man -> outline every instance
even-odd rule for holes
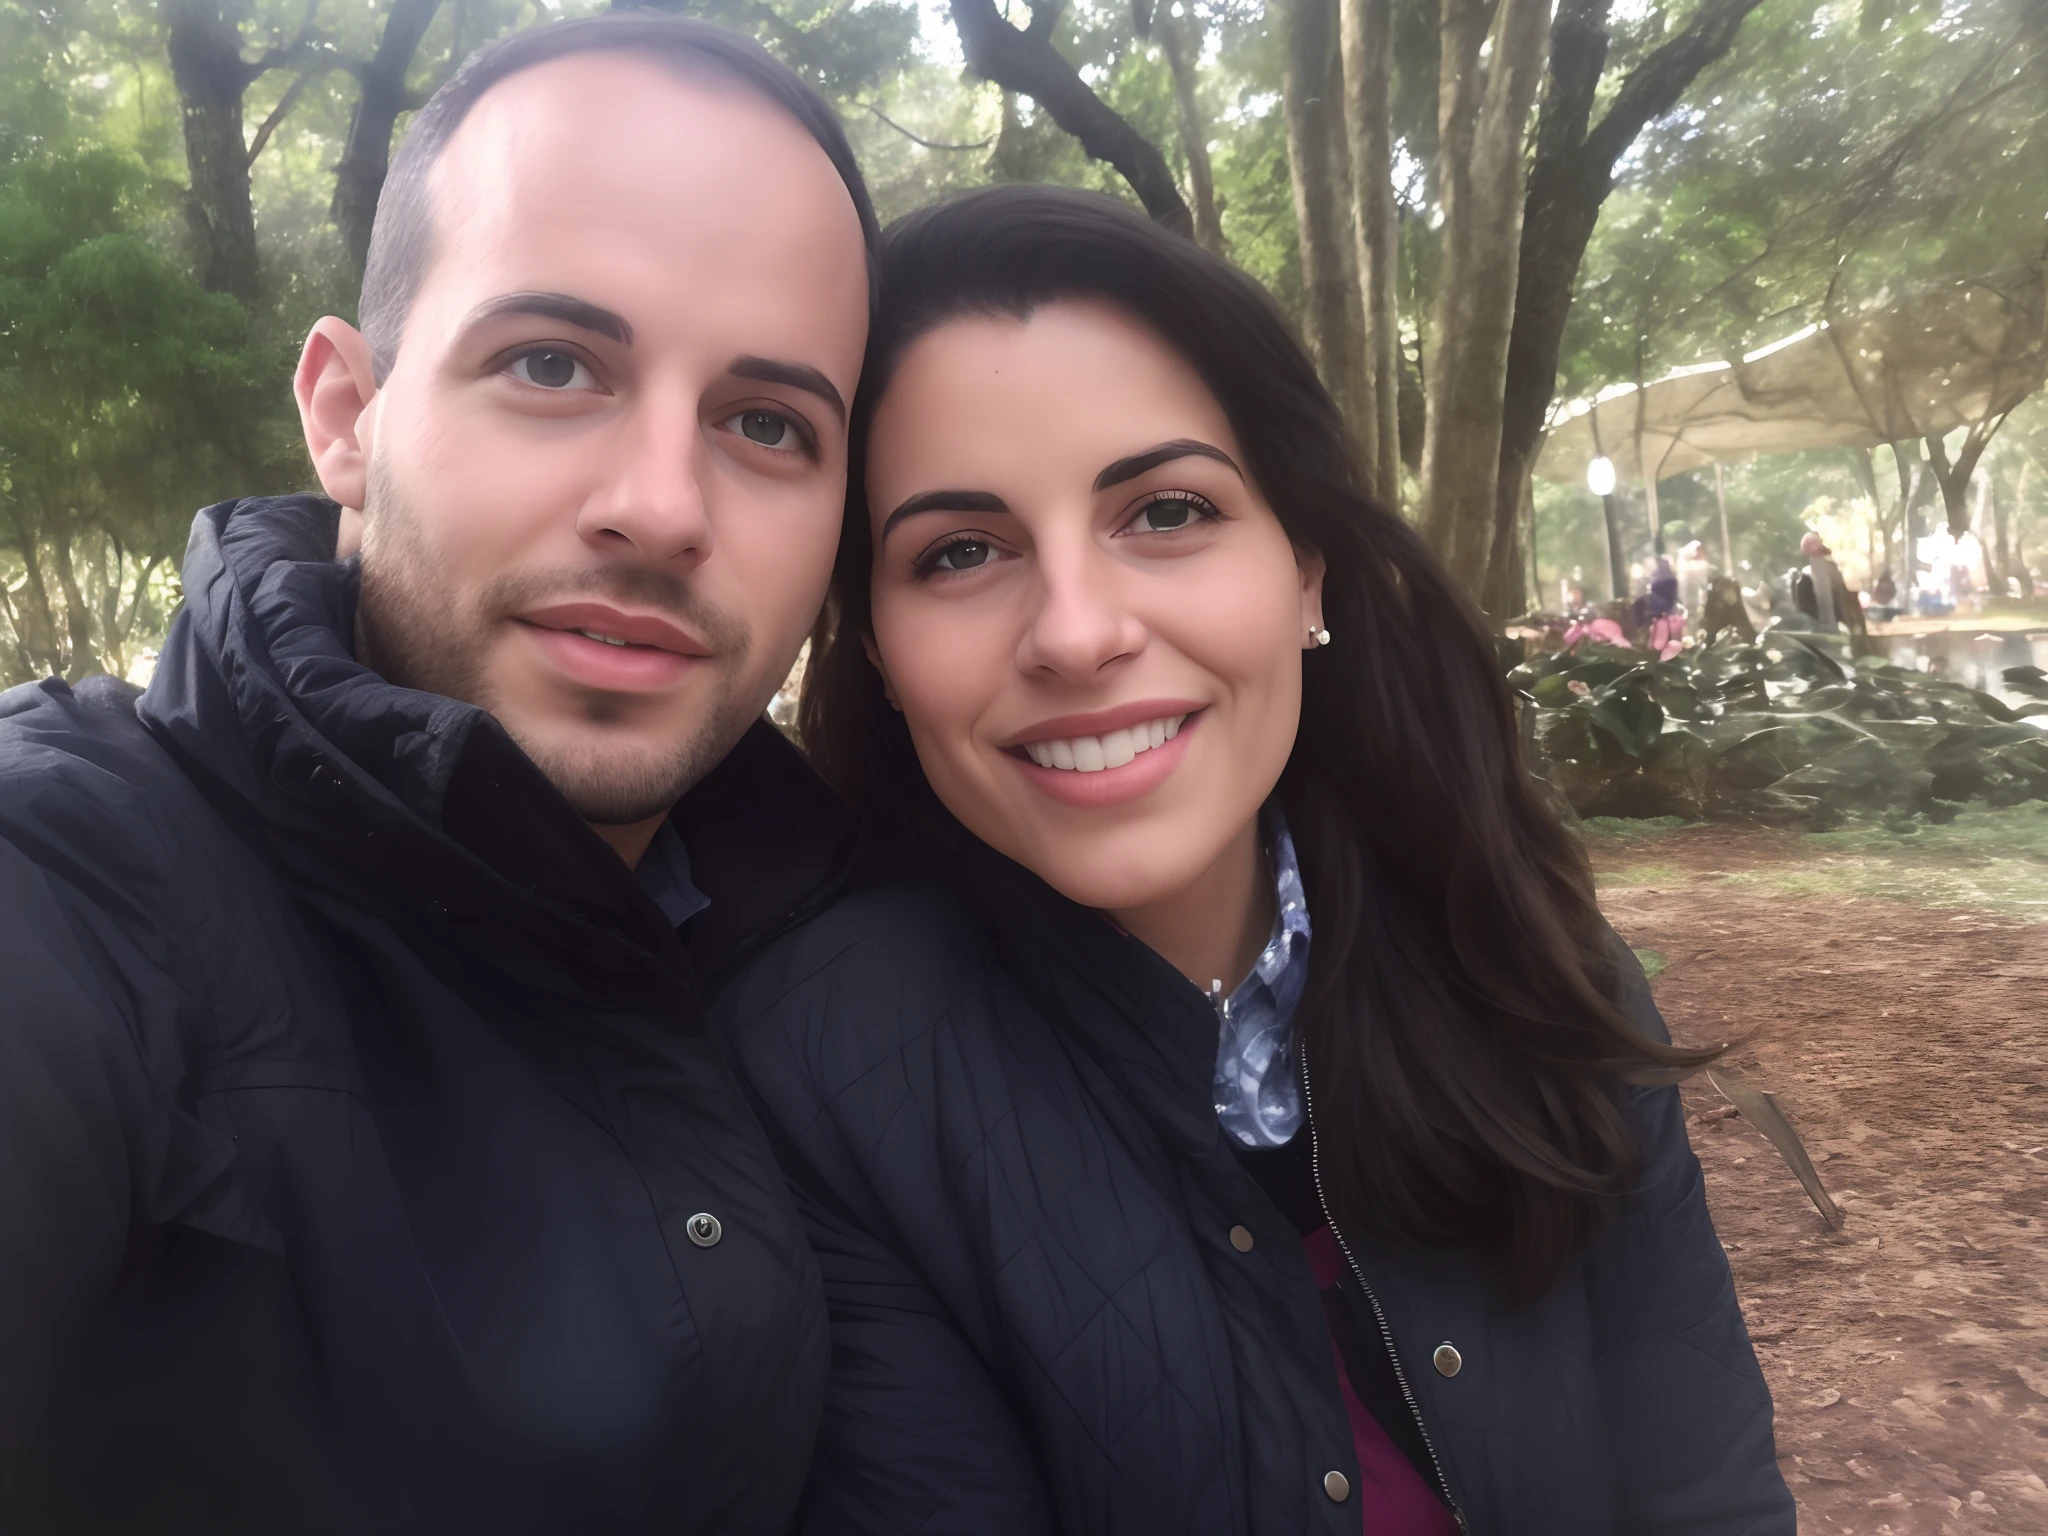
[[[332,318],[314,327],[296,378],[306,443],[327,498],[231,501],[199,514],[183,574],[187,599],[148,692],[51,680],[0,697],[0,1529],[11,1531],[773,1531],[791,1518],[821,1405],[828,1341],[815,1272],[770,1152],[704,1027],[694,987],[799,912],[833,866],[840,822],[794,753],[758,718],[818,611],[840,529],[849,402],[865,344],[874,220],[843,135],[823,102],[751,43],[691,21],[618,15],[523,34],[471,60],[417,117],[382,194],[358,331]]]
[[[1822,631],[1832,632],[1842,625],[1858,635],[1865,632],[1861,607],[1856,595],[1849,590],[1831,551],[1817,532],[1809,531],[1802,536],[1800,550],[1808,563],[1797,593],[1798,606],[1812,618]],[[1809,588],[1811,604],[1808,608]]]

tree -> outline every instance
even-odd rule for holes
[[[399,115],[422,105],[425,98],[407,89],[407,77],[418,49],[439,7],[439,0],[394,0],[373,55],[348,67],[360,84],[360,94],[338,166],[331,215],[358,278],[365,264],[377,202],[387,171],[394,132]]]
[[[1300,255],[1303,335],[1310,352],[1345,417],[1358,431],[1366,411],[1362,319],[1347,249],[1350,231],[1348,153],[1343,139],[1341,90],[1333,88],[1333,66],[1339,79],[1337,0],[1286,0],[1282,23],[1286,40],[1282,90]]]
[[[1400,321],[1398,303],[1399,229],[1393,182],[1393,9],[1391,0],[1340,0],[1340,25],[1344,115],[1353,183],[1354,265],[1361,297],[1361,401],[1357,417],[1361,454],[1372,493],[1389,508],[1400,505]]]
[[[0,680],[127,670],[137,646],[160,632],[169,606],[165,580],[182,550],[192,508],[266,458],[265,370],[244,309],[230,296],[209,293],[142,233],[161,194],[134,158],[103,149],[39,154],[0,165],[0,221],[11,236],[0,256],[0,638]]]
[[[1460,584],[1477,597],[1483,590],[1493,546],[1496,469],[1502,436],[1503,402],[1523,218],[1522,143],[1543,67],[1549,6],[1539,0],[1442,0],[1437,183],[1443,214],[1442,265],[1432,329],[1433,344],[1423,453],[1421,527]]]
[[[1527,182],[1503,395],[1502,421],[1483,597],[1489,611],[1505,615],[1518,607],[1526,582],[1514,537],[1535,457],[1555,394],[1561,344],[1582,259],[1603,205],[1612,189],[1615,166],[1651,120],[1671,110],[1703,69],[1726,55],[1743,20],[1762,0],[1701,0],[1688,25],[1629,72],[1597,126],[1591,116],[1610,50],[1608,23],[1611,0],[1562,0],[1553,24],[1549,70]]]
[[[950,11],[968,66],[977,74],[1009,91],[1030,96],[1095,159],[1109,163],[1122,175],[1152,219],[1192,239],[1195,221],[1160,150],[1096,95],[1052,43],[1065,0],[1043,0],[1032,6],[1028,25],[1020,29],[1006,21],[992,0],[950,0]]]
[[[181,104],[189,177],[186,207],[201,282],[208,291],[230,294],[248,305],[258,297],[259,271],[254,211],[250,193],[249,166],[269,136],[266,130],[253,151],[245,139],[244,100],[249,87],[271,70],[312,56],[323,46],[314,26],[318,0],[311,0],[297,37],[252,59],[244,58],[240,30],[222,0],[163,0],[169,63]]]
[[[1203,33],[1200,19],[1191,7],[1183,14],[1180,0],[1170,0],[1163,10],[1152,0],[1133,0],[1132,16],[1135,35],[1156,40],[1172,80],[1178,132],[1188,174],[1195,238],[1206,248],[1220,255],[1226,251],[1208,144],[1209,126],[1200,104],[1196,62],[1201,50]]]

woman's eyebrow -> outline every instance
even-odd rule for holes
[[[908,498],[887,515],[880,534],[885,539],[896,524],[908,517],[927,512],[938,511],[1007,514],[1010,510],[1000,497],[985,491],[963,490],[938,490],[919,493]]]
[[[1094,484],[1094,490],[1101,491],[1135,478],[1167,462],[1190,456],[1205,457],[1226,465],[1242,479],[1243,471],[1229,455],[1215,446],[1194,439],[1178,439],[1157,445],[1140,453],[1116,460],[1101,471]]]

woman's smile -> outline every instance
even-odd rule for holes
[[[1131,724],[1101,730],[1099,734],[1043,735],[1010,749],[1008,754],[1031,785],[1064,806],[1085,809],[1123,805],[1151,793],[1167,780],[1181,764],[1203,713],[1199,709],[1152,713],[1148,705],[1146,715]]]

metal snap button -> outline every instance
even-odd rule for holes
[[[1432,1362],[1438,1373],[1447,1378],[1456,1376],[1462,1368],[1462,1356],[1453,1344],[1447,1341],[1438,1346],[1432,1355]]]
[[[1323,1479],[1323,1488],[1330,1501],[1341,1503],[1347,1501],[1350,1490],[1348,1479],[1340,1472],[1333,1470],[1326,1473]]]
[[[701,1248],[708,1248],[717,1244],[722,1236],[722,1225],[716,1217],[708,1213],[697,1213],[686,1221],[686,1233],[692,1243]]]
[[[1254,1238],[1247,1228],[1241,1225],[1235,1225],[1229,1231],[1228,1238],[1233,1248],[1240,1253],[1248,1253],[1254,1248]]]

